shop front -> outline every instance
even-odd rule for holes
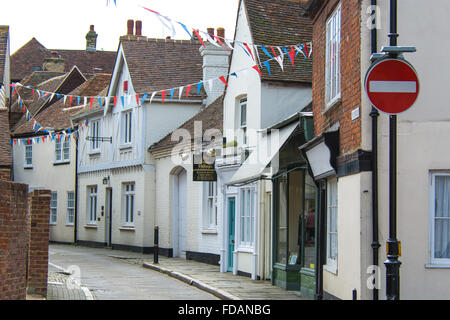
[[[298,149],[299,144],[305,143],[309,136],[307,133],[313,129],[305,121],[280,150],[279,155],[279,172],[272,177],[273,187],[273,270],[272,283],[287,290],[301,291],[302,295],[310,298],[314,296],[315,283],[316,221],[315,217],[316,207],[316,186],[308,170],[308,166]]]

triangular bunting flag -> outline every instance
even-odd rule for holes
[[[255,66],[251,67],[258,72],[261,77],[262,75],[262,74],[258,66],[256,64]]]
[[[226,86],[228,87],[228,85],[227,81],[226,81],[224,76],[222,76],[219,78],[225,85]]]
[[[189,95],[192,85],[188,85],[186,89],[186,98],[190,97],[189,96]]]

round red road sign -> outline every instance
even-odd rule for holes
[[[413,66],[408,62],[401,59],[387,58],[376,62],[370,67],[366,75],[365,82],[365,90],[373,106],[382,112],[393,115],[401,113],[409,109],[415,102],[419,93],[419,80],[416,72]]]

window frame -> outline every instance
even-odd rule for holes
[[[57,224],[57,220],[58,202],[58,198],[56,190],[51,192],[50,209],[50,218],[49,216],[50,222],[49,220],[50,225],[55,225]],[[54,198],[55,196],[55,200]]]
[[[217,231],[218,221],[218,205],[217,201],[218,193],[218,185],[216,181],[209,181],[204,184],[205,199],[204,208],[203,229],[209,231]],[[212,189],[211,188],[212,185]],[[211,193],[212,190],[212,194]]]
[[[326,270],[333,273],[337,274],[338,256],[338,243],[339,245],[338,238],[338,200],[338,181],[336,177],[327,180],[327,210],[326,233]],[[334,257],[335,255],[335,259],[331,258],[331,234],[335,234],[336,238],[336,243]],[[334,217],[335,221],[335,226],[336,230],[330,230],[332,226],[331,219],[333,214],[332,209],[335,209]],[[335,194],[333,198],[332,192],[335,191]],[[335,203],[331,203],[334,198]]]
[[[73,191],[68,191],[67,194],[67,208],[66,221],[66,225],[74,226],[75,208],[75,192]],[[73,195],[73,199],[71,201],[70,197],[71,193]],[[71,202],[73,202],[72,206],[71,207]],[[69,218],[72,217],[72,219]]]
[[[248,142],[247,132],[248,128],[248,102],[247,97],[243,97],[239,99],[239,128],[241,129],[242,133],[242,137],[243,145],[246,145]],[[242,110],[244,105],[245,107],[245,123],[243,123],[243,119],[242,118],[243,113]]]
[[[100,151],[100,142],[98,139],[101,135],[101,119],[93,119],[95,120],[91,120],[90,125],[90,133],[89,133],[92,139],[92,141],[90,141],[90,152],[93,153],[99,153]]]
[[[122,193],[123,194],[122,198],[123,202],[122,209],[122,220],[123,226],[130,227],[135,227],[135,220],[136,216],[135,211],[136,186],[135,182],[128,182],[123,184]],[[133,187],[127,190],[128,185]],[[130,206],[126,205],[130,202]],[[131,197],[131,202],[130,200]]]
[[[125,146],[130,146],[133,142],[133,110],[126,110],[128,111],[123,111],[121,115],[122,117],[121,124],[121,144]]]
[[[88,205],[87,216],[88,225],[97,225],[98,209],[98,186],[96,185],[92,185],[87,187],[88,193],[88,198],[87,196],[88,201]],[[93,208],[92,204],[95,199],[95,205]],[[95,189],[95,192],[92,191]]]
[[[25,141],[24,146],[24,168],[32,168],[33,166],[33,143],[31,142]],[[27,148],[30,148],[30,154],[31,154],[29,158],[31,163],[29,164],[28,165],[27,156]]]
[[[436,204],[436,177],[450,177],[450,172],[431,172],[430,202],[429,221],[430,221],[429,228],[429,263],[433,266],[440,266],[450,268],[450,258],[435,258],[435,224],[436,218],[435,214]]]
[[[325,111],[332,107],[335,103],[341,99],[341,66],[340,62],[341,44],[342,16],[341,3],[339,3],[327,20],[326,25],[325,59],[325,105],[326,103]],[[333,94],[333,89],[335,89],[337,93]],[[336,63],[331,64],[332,61]]]
[[[54,151],[55,157],[54,162],[57,163],[69,163],[70,161],[70,140],[66,135],[64,138],[60,138],[58,142],[58,140],[56,137],[55,142],[55,153]],[[65,158],[65,153],[66,149],[68,151],[67,154],[67,158]],[[58,154],[60,157],[59,161],[58,159]],[[60,148],[58,150],[58,146],[59,144]]]
[[[254,248],[255,244],[256,228],[255,224],[256,222],[256,200],[255,189],[252,185],[252,187],[247,187],[239,188],[239,208],[238,206],[239,214],[239,229],[238,244],[239,249],[249,250]],[[246,208],[249,211],[245,211]]]

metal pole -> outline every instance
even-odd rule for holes
[[[386,292],[387,300],[400,300],[400,273],[399,271],[401,263],[398,259],[399,257],[399,243],[397,239],[397,165],[397,115],[390,115],[390,121],[389,155],[390,161],[389,172],[390,178],[389,176],[390,183],[389,187],[390,191],[389,198],[389,238],[387,242],[387,260],[385,261],[386,271]],[[397,0],[390,0],[390,32],[389,36],[390,40],[390,46],[397,46],[397,39],[399,35],[397,33]]]
[[[160,227],[156,226],[154,228],[154,264],[158,264],[159,252],[159,228]]]

